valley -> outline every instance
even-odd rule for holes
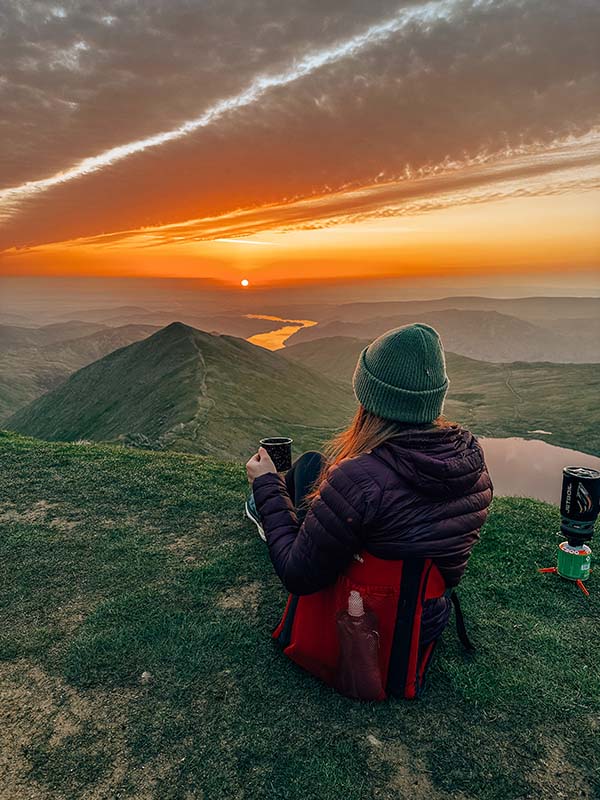
[[[359,353],[380,331],[418,319],[439,328],[445,345],[450,387],[444,413],[484,437],[535,439],[551,433],[551,444],[594,455],[600,454],[597,398],[600,394],[600,367],[596,361],[580,362],[585,355],[597,358],[597,322],[591,317],[599,308],[597,298],[532,297],[507,299],[464,297],[367,303],[282,305],[279,314],[271,303],[250,296],[249,309],[231,306],[219,314],[209,314],[207,305],[185,311],[184,319],[202,319],[220,327],[199,329],[184,322],[173,323],[167,300],[159,307],[128,306],[80,309],[81,320],[52,321],[40,327],[0,324],[0,423],[42,438],[71,440],[84,439],[115,441],[132,446],[206,453],[234,460],[245,456],[261,435],[292,434],[298,449],[317,446],[348,422],[356,407],[350,383]],[[157,328],[162,319],[172,323]]]
[[[318,446],[349,421],[356,407],[350,381],[359,354],[369,341],[345,337],[323,338],[271,351],[235,337],[205,332],[174,322],[149,337],[115,351],[77,371],[41,397],[23,406],[4,423],[7,427],[42,439],[114,441],[131,446],[212,454],[235,461],[252,452],[258,439],[267,435],[291,435],[297,452]],[[496,438],[515,437],[538,439],[541,431],[552,431],[552,444],[600,456],[600,427],[589,422],[597,416],[597,399],[600,394],[600,370],[597,364],[566,364],[515,362],[491,363],[448,352],[446,356],[450,387],[445,407],[445,417],[462,423],[479,436]],[[62,364],[75,363],[85,339],[61,344]]]

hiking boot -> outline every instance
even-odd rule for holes
[[[260,538],[266,543],[266,537],[256,506],[252,492],[245,503],[245,514],[257,527]]]

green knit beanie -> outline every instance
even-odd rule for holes
[[[410,423],[430,423],[441,414],[449,383],[446,372],[444,352],[439,335],[435,329],[423,323],[414,323],[391,330],[380,336],[361,352],[353,377],[353,387],[356,398],[367,410],[383,418]]]

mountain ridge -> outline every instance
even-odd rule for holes
[[[121,348],[79,370],[60,386],[13,415],[6,424],[8,428],[49,440],[86,439],[112,441],[157,449],[172,449],[237,458],[252,452],[258,439],[268,435],[294,435],[299,445],[312,444],[319,435],[327,436],[352,413],[355,403],[343,386],[314,371],[236,337],[200,331],[180,322],[174,322],[143,340]]]
[[[349,321],[337,319],[299,330],[287,340],[286,347],[302,342],[340,336],[372,340],[387,330],[418,321],[433,326],[439,333],[447,350],[478,360],[499,363],[518,360],[531,362],[550,361],[557,363],[591,363],[599,359],[595,328],[571,331],[553,330],[540,322],[531,322],[492,310],[465,310],[447,308],[439,311],[392,317],[377,316],[359,321]]]

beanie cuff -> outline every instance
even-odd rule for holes
[[[359,403],[372,413],[383,418],[401,422],[416,423],[425,423],[432,422],[442,413],[445,398],[449,385],[449,381],[447,377],[442,385],[431,389],[414,391],[391,385],[382,381],[370,372],[367,366],[365,357],[368,348],[364,348],[360,356],[353,378],[353,388],[355,396]]]

